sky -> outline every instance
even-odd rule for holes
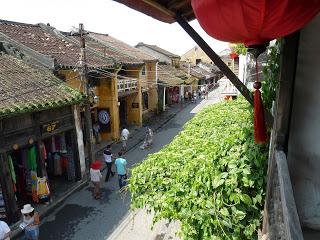
[[[79,23],[83,23],[86,30],[108,34],[133,46],[141,42],[157,45],[175,54],[181,55],[197,45],[177,23],[171,24],[163,23],[143,14],[111,0],[11,0],[5,1],[1,1],[0,16],[1,20],[6,20],[33,24],[40,23],[50,23],[50,25],[60,30],[69,31],[74,27],[78,27]],[[214,39],[206,34],[202,29],[196,20],[191,22],[192,27],[200,34],[215,51],[219,52],[229,47],[228,44]]]

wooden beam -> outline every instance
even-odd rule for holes
[[[155,1],[151,0],[140,0],[143,2],[149,5],[165,14],[166,14],[172,17],[175,17],[175,12],[172,11],[168,9],[162,5]]]
[[[178,10],[186,5],[190,5],[191,9],[192,9],[190,2],[192,0],[174,0],[170,1],[167,5],[168,5],[168,9],[173,10]]]
[[[199,46],[208,56],[223,73],[234,85],[247,100],[252,106],[253,104],[253,98],[252,94],[247,88],[238,78],[231,70],[221,59],[210,47],[194,29],[189,25],[185,19],[179,15],[177,14],[175,18],[176,20],[179,24],[190,36]]]

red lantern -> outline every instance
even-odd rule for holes
[[[225,0],[192,0],[192,7],[199,22],[203,29],[211,36],[219,40],[238,43],[245,43],[246,46],[263,44],[269,41],[292,33],[306,25],[320,10],[320,0],[308,0],[306,1],[300,0]]]

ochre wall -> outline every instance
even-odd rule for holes
[[[98,107],[101,108],[108,108],[110,112],[110,118],[111,130],[109,133],[103,132],[101,132],[101,139],[104,140],[109,140],[118,139],[119,137],[119,115],[117,103],[117,98],[115,88],[115,83],[114,79],[109,78],[107,79],[101,79],[100,81],[100,85],[98,89],[99,102]]]
[[[134,78],[138,80],[137,87],[137,93],[131,94],[133,95],[126,96],[126,100],[127,120],[127,124],[131,125],[131,124],[135,125],[142,126],[142,88],[141,84],[140,71],[128,71],[127,73],[127,77],[130,77]],[[129,67],[126,69],[131,70],[140,70],[143,68],[141,67]],[[132,103],[138,103],[139,108],[132,108]]]
[[[117,86],[116,83],[117,77],[109,78],[100,78],[100,85],[94,88],[95,95],[99,97],[99,102],[93,107],[105,108],[109,108],[110,114],[110,119],[111,129],[110,133],[100,132],[101,140],[106,140],[119,139],[119,112],[117,104],[118,100]],[[79,73],[71,70],[60,70],[58,73],[65,76],[67,85],[82,92],[83,92],[83,85],[80,84],[80,78]]]
[[[148,86],[148,110],[152,111],[156,111],[158,106],[158,97],[156,81],[156,62],[149,62],[151,63],[146,63],[146,70]]]

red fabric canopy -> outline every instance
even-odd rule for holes
[[[203,29],[211,36],[219,40],[238,43],[242,42],[246,45],[256,45],[265,43],[269,41],[292,33],[306,25],[320,10],[320,0],[192,0],[192,7],[199,22]]]

